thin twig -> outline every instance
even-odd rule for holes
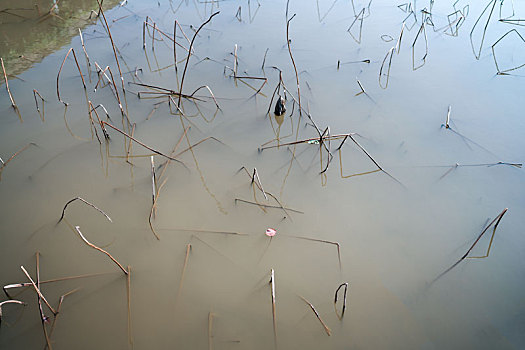
[[[4,64],[3,58],[0,57],[0,60],[4,76],[5,83],[6,85],[6,89],[8,93],[11,103],[12,107],[16,109],[18,108],[16,104],[9,88],[7,76]]]
[[[200,25],[200,26],[195,33],[191,41],[190,46],[188,50],[188,55],[186,61],[185,66],[181,80],[179,92],[179,98],[177,106],[180,108],[181,104],[181,100],[183,88],[183,85],[187,69],[193,46],[193,44],[199,32],[206,24],[210,22],[213,17],[220,13],[220,11],[218,11],[214,13],[208,18],[209,19]]]
[[[99,247],[89,242],[83,235],[80,230],[80,226],[75,226],[76,231],[84,242],[89,246],[94,249],[99,251],[105,254],[123,271],[125,275],[129,274],[127,270],[110,254],[106,251]]]
[[[275,283],[275,279],[274,270],[272,267],[271,271],[270,282],[271,288],[272,308],[273,331],[274,333],[274,343],[276,350],[277,348],[277,343],[276,322],[276,302]]]
[[[299,296],[304,302],[308,304],[314,313],[318,320],[319,320],[328,336],[332,335],[331,334],[331,330],[330,329],[324,322],[321,318],[319,314],[313,305],[307,300],[303,297],[299,295]]]
[[[87,201],[80,197],[75,197],[67,202],[64,207],[62,213],[62,214],[58,222],[58,223],[61,222],[64,217],[66,209],[70,203],[75,202],[73,201],[79,200],[84,203],[90,206],[101,213],[102,214],[111,222],[112,222],[112,219],[103,211],[97,207],[93,204]]]
[[[26,306],[27,304],[21,301],[15,300],[8,300],[6,301],[0,302],[0,323],[1,325],[2,313],[2,306],[5,304],[17,304],[21,305]]]
[[[32,283],[31,284],[37,293],[44,302],[51,312],[55,315],[57,314],[57,313],[54,308],[50,305],[33,280],[24,267],[25,266],[21,266],[21,268],[24,273],[30,281]]]
[[[489,250],[492,243],[493,238],[497,228],[502,218],[505,214],[509,208],[506,208],[487,225],[474,242],[463,256],[451,266],[435,278],[429,285],[431,285],[450,271],[454,268],[465,259],[467,258],[470,253],[482,237],[490,227],[494,224],[493,234],[489,246]]]
[[[347,295],[348,283],[341,283],[337,289],[336,288],[334,299],[334,308],[337,316],[341,321],[343,317],[345,312],[346,306]],[[338,314],[337,307],[338,293],[339,291],[344,285],[343,303],[342,308],[340,315],[339,312]]]
[[[106,125],[117,131],[123,135],[134,141],[143,147],[153,152],[166,158],[177,162],[185,166],[183,162],[179,160],[164,154],[163,153],[152,148],[146,145],[140,141],[114,126],[102,120],[102,124]]]

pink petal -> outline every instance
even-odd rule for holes
[[[269,228],[267,229],[265,234],[270,237],[272,237],[276,235],[276,230],[272,228]]]

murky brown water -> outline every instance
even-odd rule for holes
[[[523,72],[520,68],[498,76],[490,46],[511,29],[495,50],[500,72],[524,64],[525,46],[512,19],[525,18],[525,6],[505,1],[491,2],[476,26],[475,22],[487,5],[460,0],[455,6],[467,18],[458,23],[452,1],[412,4],[418,22],[409,16],[408,6],[386,2],[332,1],[289,3],[291,47],[299,75],[302,105],[322,132],[329,125],[331,135],[350,134],[390,176],[383,172],[351,177],[346,176],[378,169],[350,138],[338,152],[341,139],[331,141],[332,162],[321,176],[329,154],[316,141],[258,151],[267,142],[280,138],[280,144],[320,137],[304,111],[301,119],[289,93],[297,98],[296,79],[286,43],[286,1],[201,2],[193,1],[129,2],[106,13],[124,77],[126,93],[122,91],[112,46],[101,21],[82,30],[91,65],[90,74],[78,35],[25,72],[8,82],[22,119],[14,112],[4,85],[0,94],[0,156],[4,162],[23,146],[34,142],[2,169],[0,185],[0,284],[28,282],[21,265],[35,278],[35,252],[40,252],[40,280],[103,272],[107,275],[43,284],[42,292],[54,308],[62,294],[79,289],[65,297],[51,337],[53,349],[96,348],[268,349],[274,347],[270,270],[275,270],[277,348],[330,349],[519,349],[525,342],[524,255],[523,218],[525,185],[522,168],[497,162],[522,163],[524,157],[522,85]],[[161,240],[156,239],[148,224],[152,195],[150,152],[134,142],[127,163],[128,140],[108,127],[111,140],[106,146],[91,135],[86,99],[105,106],[115,127],[131,132],[109,85],[94,90],[98,80],[94,63],[111,67],[128,121],[136,124],[134,137],[147,145],[168,155],[185,132],[178,151],[213,136],[177,158],[160,178],[165,157],[154,155],[160,193],[153,225]],[[142,27],[147,15],[162,32],[172,35],[175,18],[189,37],[214,11],[221,11],[197,36],[182,90],[186,95],[207,84],[217,98],[219,112],[206,90],[197,91],[198,101],[183,100],[184,118],[170,113],[166,98],[136,93],[156,91],[132,83],[143,83],[178,91],[187,52],[177,48],[178,74],[174,71],[172,43],[157,31],[153,50],[152,28],[142,49]],[[19,349],[45,347],[36,294],[29,288],[9,292],[28,306],[4,305],[0,334],[0,349]],[[432,284],[436,277],[464,255],[488,222],[506,208],[510,208],[499,224],[487,259],[467,259]],[[265,115],[280,75],[289,90],[285,118]],[[122,265],[131,267],[129,307],[126,276],[105,255],[88,247],[68,224],[79,227],[88,240],[110,252]],[[242,168],[256,169],[264,189],[290,210],[260,208],[237,199],[280,206],[254,186]],[[74,48],[87,85],[86,96],[74,61],[68,57],[60,76],[60,94],[68,109],[57,100],[56,77],[68,48]],[[341,283],[349,282],[347,309],[341,321],[334,310],[334,292]],[[112,224],[95,210],[77,201],[68,206],[65,222],[57,223],[65,203],[77,195],[89,201],[112,217]],[[399,50],[394,51],[386,90],[387,56],[381,81],[377,80],[385,56],[396,44],[405,19],[405,27]],[[490,228],[468,256],[484,255],[492,234]],[[233,79],[235,44],[238,76],[267,77],[269,82],[255,95],[264,80]],[[44,123],[35,107],[33,88],[45,98]],[[330,337],[300,295],[312,303],[331,332]],[[21,30],[38,31],[36,20],[16,24]],[[492,5],[494,5],[479,56],[475,58]],[[296,237],[340,243],[341,267],[335,245]],[[177,42],[187,48],[188,42],[177,27]],[[271,240],[263,233],[271,227],[278,232]],[[451,129],[444,129],[449,105]]]

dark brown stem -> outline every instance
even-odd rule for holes
[[[179,93],[178,107],[180,108],[181,104],[181,98],[183,89],[183,85],[187,69],[193,46],[193,44],[199,32],[206,24],[210,22],[212,18],[220,13],[220,11],[218,11],[214,13],[208,18],[208,20],[201,24],[201,25],[197,30],[194,35],[191,41],[190,46],[188,50],[188,54],[185,65],[183,73],[181,80],[181,83]]]
[[[64,207],[62,213],[62,214],[58,222],[58,223],[61,222],[64,217],[66,209],[70,203],[74,202],[74,201],[78,200],[90,206],[101,213],[102,214],[111,222],[112,222],[112,219],[103,211],[97,207],[93,204],[87,201],[80,197],[75,197],[67,202]]]

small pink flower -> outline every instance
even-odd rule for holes
[[[268,228],[265,233],[267,236],[272,237],[276,235],[276,230],[272,228]]]

